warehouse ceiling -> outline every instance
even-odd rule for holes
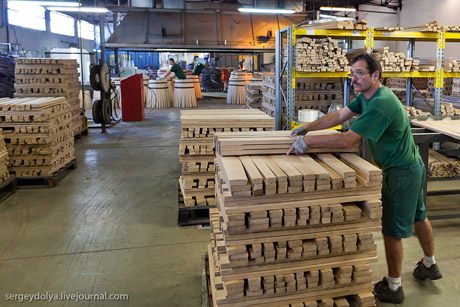
[[[275,34],[278,29],[307,20],[315,20],[317,12],[321,6],[348,7],[356,7],[359,11],[359,5],[383,6],[397,9],[401,2],[396,0],[376,0],[372,1],[360,0],[340,0],[332,1],[322,0],[300,1],[261,0],[257,1],[249,0],[222,0],[218,1],[206,0],[163,0],[130,0],[130,8],[127,0],[81,0],[85,6],[105,6],[115,13],[123,14],[122,20],[106,43],[107,48],[125,48],[136,49],[141,48],[153,50],[221,50],[273,51],[275,47]],[[243,6],[255,6],[259,8],[286,8],[295,9],[297,13],[290,15],[264,15],[239,13],[237,9]],[[342,12],[335,15],[345,16],[349,14]],[[114,17],[110,14],[110,20]]]

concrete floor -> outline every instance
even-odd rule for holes
[[[144,122],[121,123],[112,128],[104,135],[97,130],[90,130],[90,135],[76,141],[78,165],[55,189],[22,189],[0,204],[0,306],[18,306],[22,304],[6,301],[6,294],[35,293],[108,293],[129,294],[129,301],[110,302],[96,301],[80,303],[79,306],[201,306],[201,269],[200,258],[205,254],[210,231],[193,226],[182,228],[177,227],[177,180],[181,171],[177,155],[180,129],[178,109],[149,111]],[[422,255],[415,237],[404,241],[405,252],[403,282],[407,299],[404,306],[458,306],[460,301],[460,219],[433,221],[436,240],[436,256],[445,278],[435,282],[415,282],[411,275],[412,268]],[[460,212],[460,196],[429,197],[429,210],[438,210],[441,205]],[[376,281],[385,274],[386,267],[381,236],[377,235],[379,262],[374,267]],[[232,107],[224,104],[200,103],[201,108]],[[75,306],[75,302],[53,302],[53,306]],[[49,302],[34,302],[35,306],[49,306]]]

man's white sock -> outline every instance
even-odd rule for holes
[[[388,283],[390,290],[395,291],[396,291],[402,286],[401,281],[401,277],[394,278],[389,276],[388,276]]]
[[[430,268],[433,264],[437,263],[435,261],[435,257],[434,255],[431,257],[424,255],[423,260],[423,264],[426,266],[424,267]]]

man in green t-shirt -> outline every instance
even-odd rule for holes
[[[163,78],[167,78],[171,73],[172,72],[174,72],[176,77],[179,79],[186,79],[186,76],[179,64],[175,63],[174,59],[172,58],[169,59],[169,64],[173,66],[170,68],[170,72],[167,73],[165,77]]]
[[[375,162],[383,171],[382,194],[383,213],[382,226],[388,270],[388,277],[375,284],[374,293],[378,300],[401,304],[405,299],[401,283],[401,268],[403,256],[402,238],[410,238],[414,224],[424,256],[413,271],[413,275],[420,279],[428,278],[432,280],[443,278],[434,257],[434,240],[431,225],[426,216],[425,209],[423,188],[426,177],[425,168],[413,139],[410,127],[410,122],[402,104],[390,89],[380,84],[381,68],[379,62],[369,54],[360,54],[351,61],[351,76],[354,90],[361,93],[353,101],[339,111],[327,115],[315,121],[293,130],[291,136],[295,141],[287,153],[305,153],[309,147],[338,148],[351,148],[363,138],[367,138]],[[309,136],[306,132],[334,127],[346,121],[356,115],[360,115],[346,133],[326,136]]]

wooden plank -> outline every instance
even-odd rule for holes
[[[330,154],[317,154],[316,157],[317,157],[326,164],[333,169],[338,173],[344,178],[348,177],[352,177],[356,175],[356,172],[348,166],[332,155]]]
[[[266,184],[276,184],[276,176],[267,165],[265,161],[262,156],[250,156],[253,161],[255,165],[260,172]]]
[[[460,120],[449,120],[441,121],[437,120],[431,121],[426,120],[428,121],[411,120],[411,124],[428,129],[434,131],[438,132],[442,134],[447,135],[458,140],[460,140]]]
[[[367,177],[376,176],[382,175],[382,170],[365,160],[358,156],[354,154],[339,154],[339,157],[344,160],[351,164],[362,171],[363,172],[367,174]]]
[[[263,176],[262,176],[254,162],[250,156],[241,156],[239,158],[246,172],[249,179],[253,185],[260,184],[264,183],[263,182]]]
[[[279,167],[288,177],[290,181],[298,181],[303,179],[303,175],[287,160],[286,161],[285,156],[280,156],[272,155],[271,154],[270,159],[274,161]]]
[[[222,157],[219,161],[222,166],[223,173],[226,183],[231,186],[242,185],[247,185],[248,179],[246,173],[240,160],[238,157]]]

